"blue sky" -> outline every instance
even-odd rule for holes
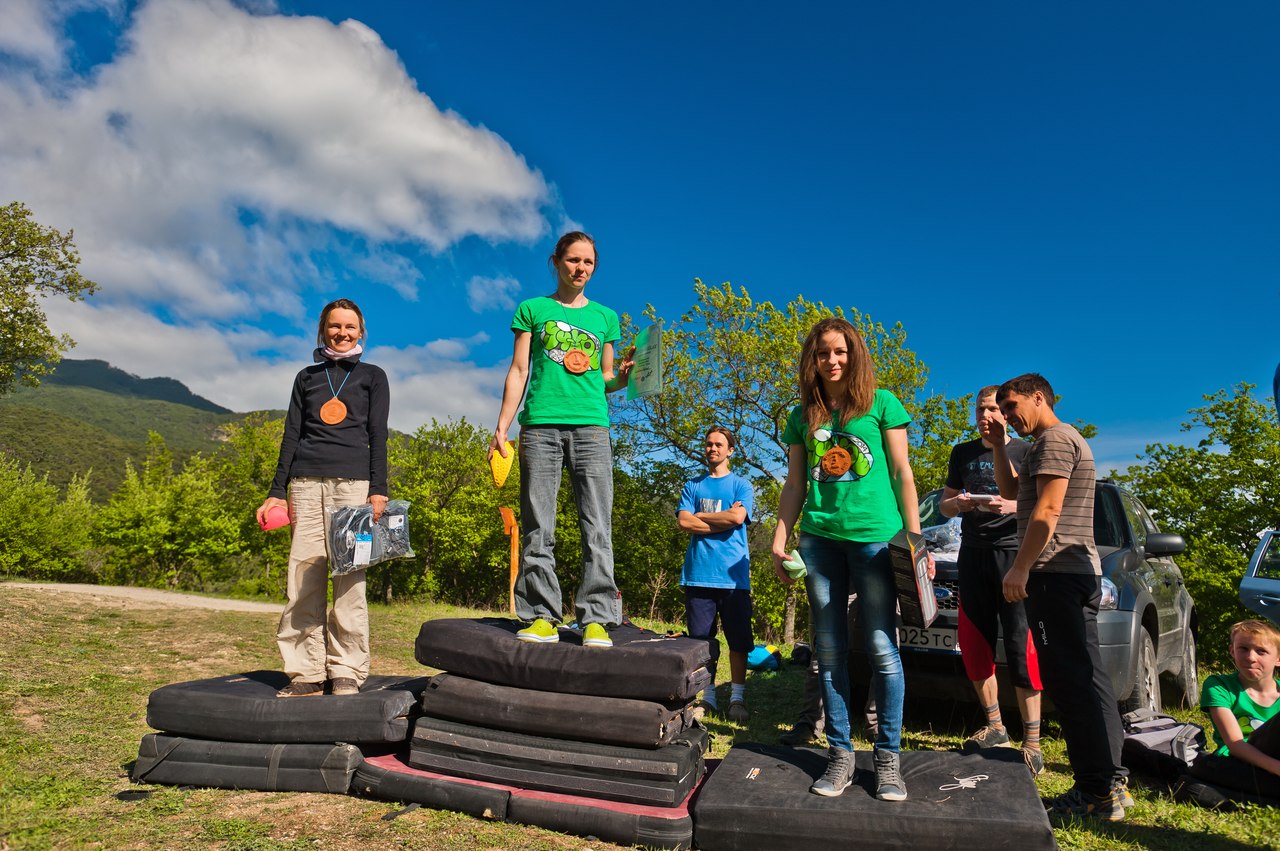
[[[647,302],[672,319],[690,306],[693,278],[745,286],[754,297],[784,303],[798,294],[902,324],[931,373],[930,390],[954,396],[1025,371],[1044,372],[1062,397],[1060,414],[1099,426],[1094,446],[1102,467],[1126,465],[1148,442],[1184,440],[1179,425],[1204,394],[1247,380],[1267,393],[1280,351],[1270,326],[1280,293],[1280,53],[1280,7],[1273,3],[645,3],[414,2],[3,0],[0,53],[0,200],[23,199],[44,223],[75,229],[86,269],[104,288],[88,305],[48,305],[52,323],[81,342],[73,357],[100,357],[142,376],[170,375],[236,410],[283,406],[291,374],[307,359],[317,308],[336,295],[354,296],[369,314],[373,359],[393,374],[393,425],[410,430],[435,415],[493,424],[510,349],[509,314],[515,300],[551,290],[545,258],[560,230],[578,224],[596,235],[602,261],[588,294],[621,312],[639,313]]]

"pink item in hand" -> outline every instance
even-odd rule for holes
[[[289,525],[290,521],[288,512],[286,508],[277,505],[268,509],[262,522],[260,522],[260,526],[263,531],[270,531],[285,526]]]

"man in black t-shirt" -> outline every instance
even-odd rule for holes
[[[1005,652],[1024,727],[1022,756],[1034,776],[1045,769],[1039,742],[1041,685],[1035,649],[1029,635],[1023,602],[1006,602],[1001,584],[1018,551],[1016,500],[1001,499],[995,479],[991,444],[980,438],[954,446],[939,510],[948,517],[961,516],[962,542],[957,562],[959,578],[959,607],[958,640],[966,672],[986,713],[987,723],[967,739],[963,748],[968,753],[988,747],[1010,746],[1010,737],[1002,722],[998,699],[995,658],[998,629],[1002,625]],[[1007,455],[1014,465],[1019,465],[1031,444],[1009,438],[996,399],[997,385],[983,388],[977,393],[975,419],[980,428],[985,419],[1002,426],[998,432],[1004,435]]]

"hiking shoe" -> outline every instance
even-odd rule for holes
[[[323,695],[324,689],[324,683],[315,683],[295,681],[290,683],[276,693],[276,698],[285,698],[315,696]]]
[[[337,696],[355,695],[359,693],[359,683],[353,678],[340,677],[332,679],[331,684],[331,694]]]
[[[709,715],[715,714],[718,711],[715,705],[709,703],[703,700],[694,704],[691,711],[691,717],[695,720],[700,721]]]
[[[1045,766],[1042,750],[1023,747],[1021,753],[1024,762],[1030,771],[1033,777],[1038,776],[1044,772]]]
[[[1125,816],[1124,808],[1116,797],[1109,791],[1105,797],[1099,797],[1083,791],[1076,786],[1062,795],[1044,802],[1046,810],[1051,814],[1075,818],[1095,818],[1106,821],[1122,821]]]
[[[874,758],[877,782],[876,798],[880,800],[894,802],[906,800],[907,794],[905,783],[902,778],[900,770],[900,753],[884,750],[875,750]]]
[[[728,720],[734,724],[743,725],[747,724],[750,714],[743,701],[731,701],[727,715]]]
[[[816,734],[812,727],[805,724],[797,724],[790,730],[780,736],[778,740],[781,745],[791,748],[796,748],[812,743],[816,738]]]
[[[828,764],[823,776],[809,788],[812,793],[828,797],[836,797],[841,795],[845,789],[851,785],[854,771],[854,753],[831,745],[828,749]]]
[[[528,642],[555,643],[559,641],[559,637],[557,627],[544,618],[537,618],[527,627],[518,631],[516,635],[517,639]]]
[[[586,625],[582,632],[582,646],[587,647],[608,648],[614,645],[604,626],[596,623],[592,623]]]
[[[1112,780],[1111,789],[1112,796],[1126,809],[1133,807],[1136,803],[1128,789],[1128,781],[1127,777],[1118,777]]]
[[[962,753],[970,754],[979,752],[984,749],[995,747],[1009,747],[1011,742],[1006,728],[987,725],[978,730],[966,739],[962,746]]]

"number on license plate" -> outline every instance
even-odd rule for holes
[[[923,628],[903,626],[899,628],[899,642],[901,646],[929,650],[957,652],[959,648],[955,630],[943,628]]]

